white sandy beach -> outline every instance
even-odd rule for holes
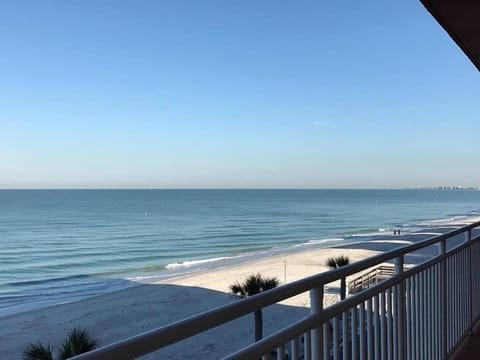
[[[236,265],[170,279],[159,283],[137,286],[120,291],[72,303],[53,306],[0,318],[0,347],[3,359],[20,359],[23,348],[29,343],[38,341],[49,342],[55,349],[68,331],[75,326],[87,329],[105,345],[184,318],[237,300],[228,293],[229,285],[254,273],[278,277],[281,282],[291,282],[315,274],[326,271],[326,259],[332,256],[345,255],[353,262],[372,256],[381,252],[432,236],[436,230],[423,233],[409,234],[395,237],[387,235],[382,239],[336,248],[314,249]],[[253,316],[247,316],[165,349],[145,358],[192,359],[210,359],[222,356],[251,342],[253,337]],[[309,299],[306,293],[265,309],[265,335],[308,314]],[[332,283],[327,286],[325,294],[325,307],[339,300],[338,289],[339,284]],[[464,224],[448,222],[436,226],[450,228]],[[412,258],[412,262],[418,261],[431,254],[425,253]]]

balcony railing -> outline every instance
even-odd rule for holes
[[[226,357],[225,359],[322,359],[446,359],[472,328],[480,315],[480,236],[472,238],[472,230],[480,226],[478,222],[444,234],[360,261],[341,268],[293,282],[272,290],[209,311],[101,348],[74,358],[78,360],[109,359],[132,359],[155,351],[260,309],[305,292],[310,291],[310,315]],[[394,262],[394,275],[385,280],[327,308],[323,308],[323,298],[325,285],[345,277],[362,272],[386,262]],[[428,247],[437,248],[436,255],[414,267],[404,269],[405,258],[415,252]]]

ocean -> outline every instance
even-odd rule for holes
[[[306,248],[338,245],[359,240],[366,241],[383,233],[391,233],[392,229],[401,229],[405,233],[416,231],[439,220],[480,214],[480,191],[454,190],[421,190],[0,190],[0,316],[45,306],[73,301],[184,273],[204,270],[260,257],[265,257]]]

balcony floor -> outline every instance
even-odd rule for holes
[[[473,329],[472,334],[468,335],[461,344],[458,348],[452,355],[449,359],[456,360],[474,360],[480,359],[480,321],[476,323]]]

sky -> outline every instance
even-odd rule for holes
[[[417,0],[396,1],[197,1],[107,1],[0,1],[0,188],[389,188],[448,185],[479,186],[478,146],[480,77],[474,66]]]

